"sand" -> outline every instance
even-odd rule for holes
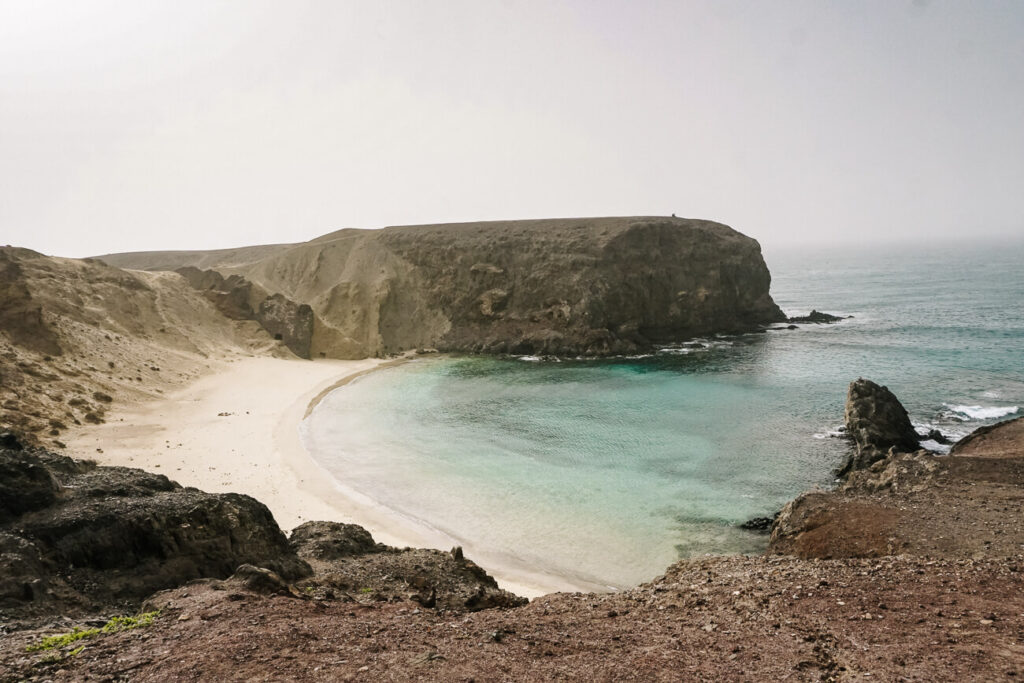
[[[449,549],[459,542],[421,522],[385,508],[334,479],[309,456],[300,439],[299,424],[317,402],[331,390],[386,363],[378,359],[301,361],[266,357],[249,357],[215,362],[208,373],[161,399],[111,407],[105,424],[79,427],[65,434],[68,454],[107,465],[129,466],[163,474],[182,484],[213,492],[235,492],[249,495],[266,504],[286,532],[308,520],[324,520],[356,523],[368,529],[377,541],[395,546]],[[567,579],[534,572],[527,567],[503,564],[500,558],[483,558],[469,554],[507,589],[527,597],[586,588]]]

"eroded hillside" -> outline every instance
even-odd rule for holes
[[[266,353],[289,354],[258,323],[229,320],[176,273],[125,271],[97,261],[48,257],[26,249],[2,248],[0,252],[0,429],[13,429],[31,441],[44,441],[60,446],[59,433],[69,425],[103,421],[112,402],[153,398],[194,378],[218,358]]]

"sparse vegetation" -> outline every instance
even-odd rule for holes
[[[114,633],[151,625],[155,617],[159,615],[159,611],[152,611],[135,616],[123,616],[114,617],[100,628],[84,629],[76,627],[67,633],[47,637],[26,647],[26,651],[30,652],[60,649],[78,641],[94,637],[100,634]],[[85,647],[82,646],[68,654],[78,654]]]

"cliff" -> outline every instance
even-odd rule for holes
[[[769,295],[770,276],[756,241],[715,222],[674,218],[640,217],[542,220],[392,227],[379,230],[342,230],[305,243],[209,252],[156,252],[100,256],[106,263],[127,268],[157,269],[210,268],[225,276],[238,275],[267,293],[313,309],[313,328],[309,346],[311,357],[362,358],[426,347],[447,351],[601,355],[627,353],[704,334],[738,332],[785,319]]]

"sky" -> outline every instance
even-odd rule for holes
[[[927,243],[941,240],[1018,237],[1024,233],[1024,2],[986,0],[712,1],[425,1],[98,0],[0,0],[0,241],[64,257],[154,249],[203,249],[305,240],[340,228],[503,219],[619,215],[669,215],[718,220],[758,239],[766,249],[795,244]]]

